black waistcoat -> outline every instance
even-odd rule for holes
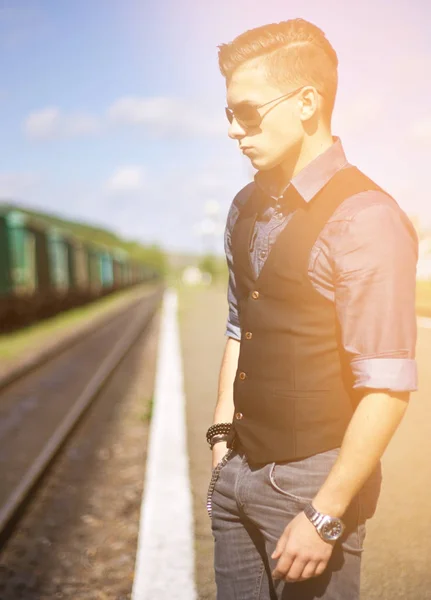
[[[334,303],[315,290],[308,277],[308,266],[310,252],[320,232],[338,206],[352,195],[369,190],[382,190],[356,168],[349,167],[339,171],[319,193],[308,203],[303,202],[277,239],[257,279],[253,275],[249,247],[257,216],[259,196],[256,188],[242,209],[232,232],[233,267],[238,289],[240,323],[242,334],[238,367],[234,383],[235,415],[233,421],[233,429],[250,462],[259,464],[275,461],[285,461],[308,456],[340,446],[347,426],[359,399],[353,388],[351,369],[340,342],[340,334]]]

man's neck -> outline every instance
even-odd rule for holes
[[[334,141],[332,134],[329,132],[324,132],[319,136],[305,137],[299,154],[293,162],[291,158],[285,159],[279,166],[280,183],[283,188],[301,171],[317,157],[320,155],[333,145]]]

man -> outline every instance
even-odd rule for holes
[[[415,295],[417,237],[409,220],[394,199],[347,161],[340,139],[331,134],[331,119],[337,87],[337,55],[321,30],[299,18],[254,29],[219,47],[219,65],[226,82],[229,134],[257,171],[254,181],[237,194],[229,211],[224,242],[229,269],[229,314],[226,346],[220,372],[218,400],[213,425],[206,434],[213,451],[213,476],[208,493],[215,547],[215,572],[218,600],[287,599],[355,600],[359,598],[360,567],[366,520],[374,514],[380,490],[381,476],[380,458],[405,413],[410,392],[417,389]]]

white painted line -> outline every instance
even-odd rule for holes
[[[186,440],[185,405],[177,315],[177,294],[169,289],[164,296],[158,352],[158,364],[144,488],[132,600],[197,600],[194,578],[193,522]]]
[[[425,317],[417,317],[417,322],[419,327],[427,328],[431,328],[431,318]]]

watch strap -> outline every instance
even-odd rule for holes
[[[321,513],[314,508],[310,502],[304,507],[304,512],[310,521],[317,527],[328,517],[331,519],[338,521],[343,522],[340,518],[336,517],[332,517],[332,516]]]
[[[304,512],[310,521],[317,527],[324,518],[326,515],[323,514],[319,512],[313,507],[311,503],[310,503],[305,506],[304,511]]]
[[[303,511],[312,524],[314,525],[320,537],[326,541],[329,541],[325,535],[322,531],[322,527],[324,522],[332,521],[339,522],[341,528],[340,537],[344,530],[345,526],[342,520],[337,517],[332,517],[328,515],[321,513],[314,508],[311,503],[308,503],[303,510]],[[331,538],[335,540],[339,538]]]

